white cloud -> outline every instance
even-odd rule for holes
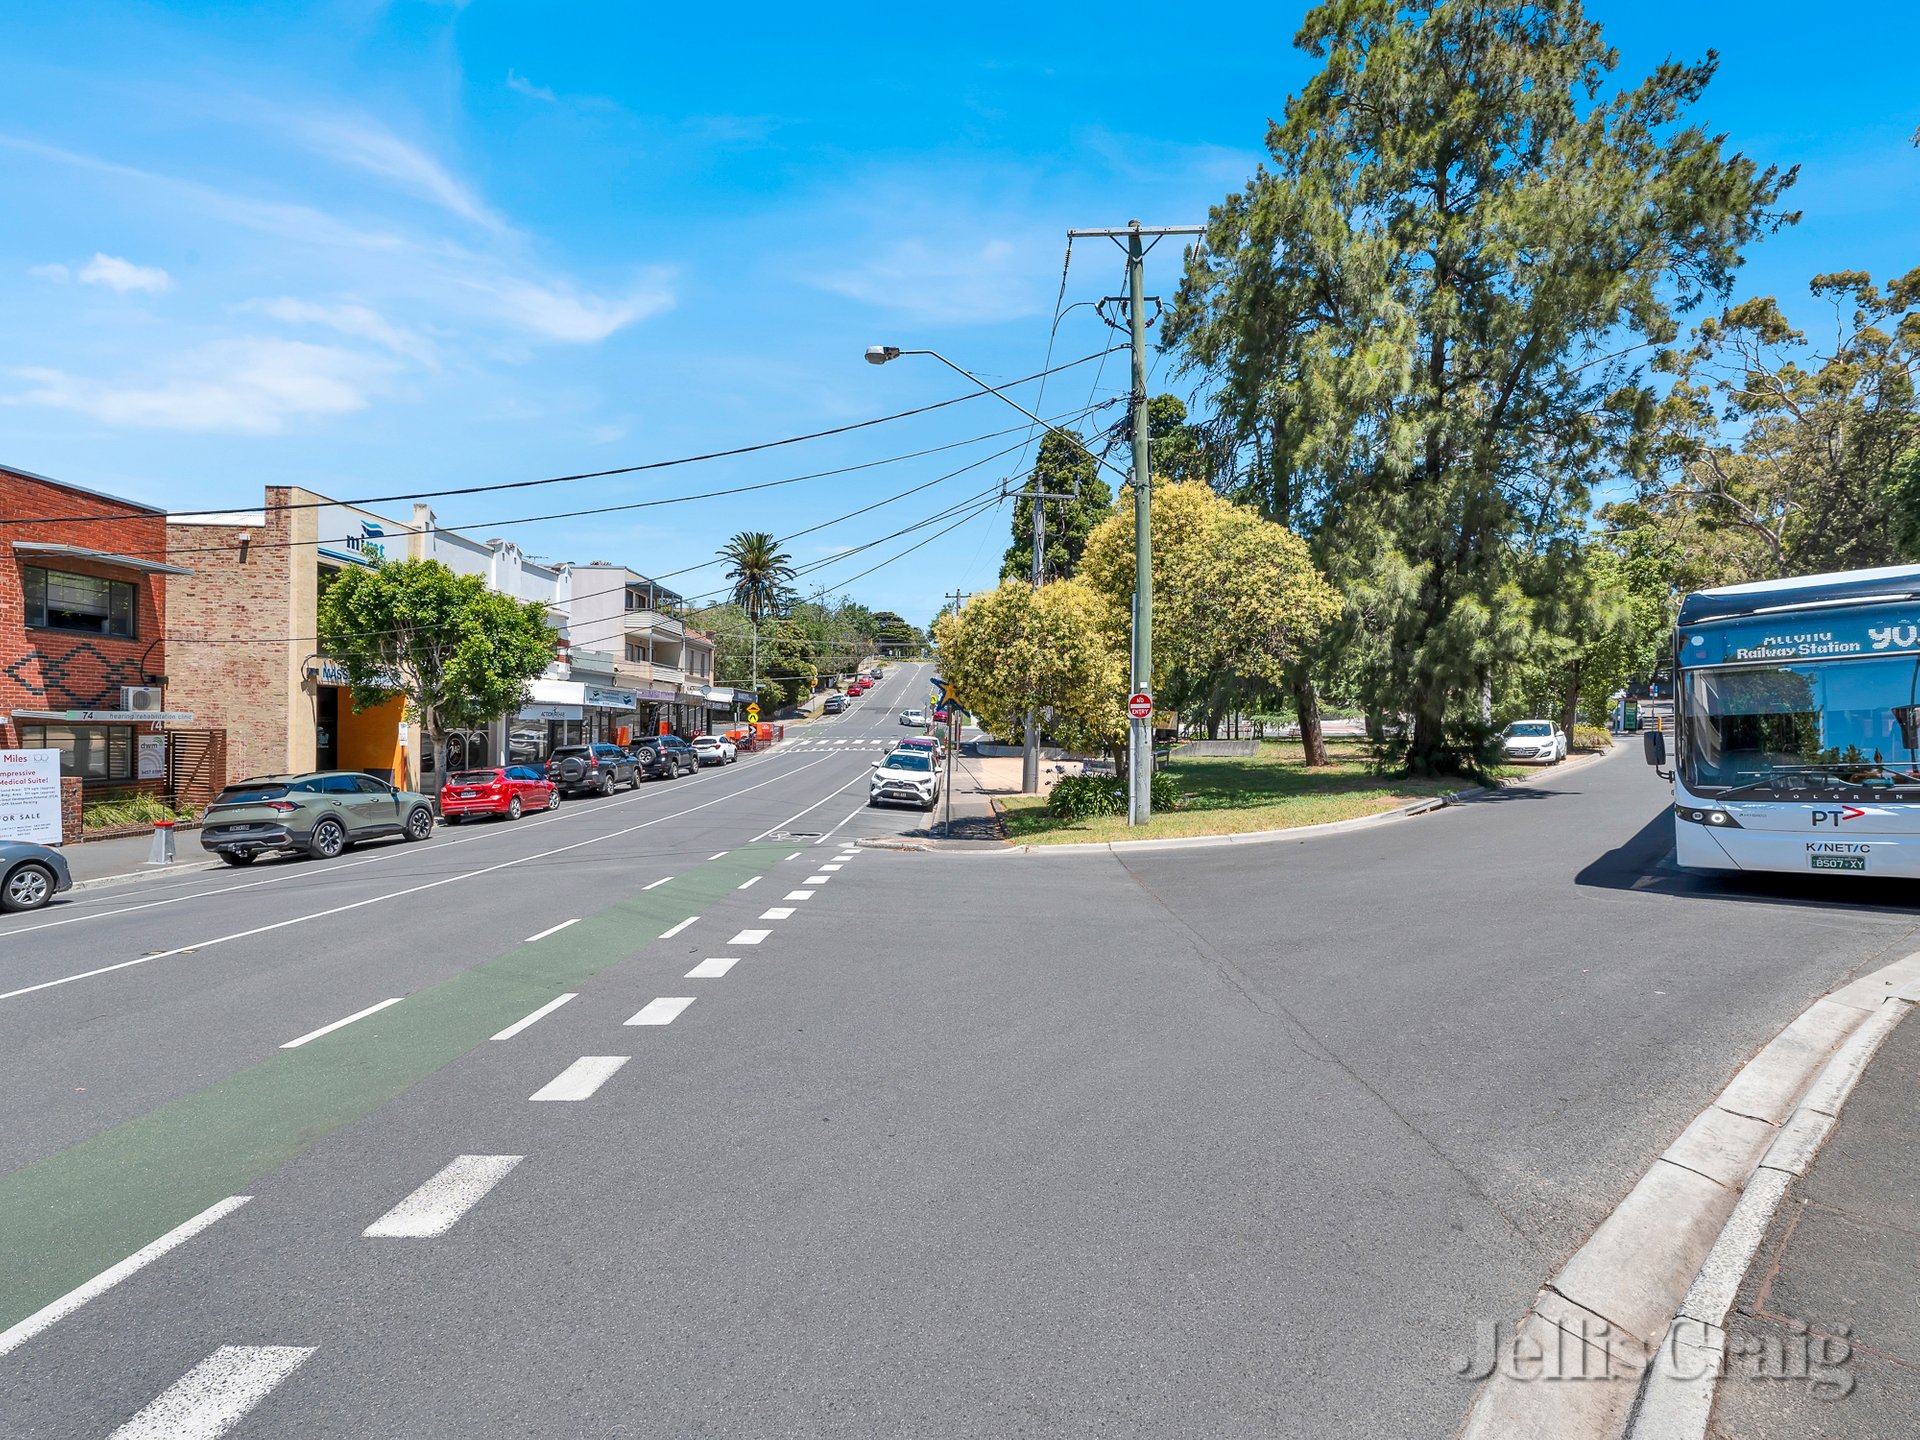
[[[510,69],[508,74],[507,83],[508,88],[526,96],[549,103],[557,103],[558,97],[552,89],[535,83]]]
[[[71,278],[71,272],[65,264],[51,263],[29,267],[28,273],[35,277],[63,284]]]
[[[164,293],[174,287],[171,278],[164,269],[134,264],[122,258],[96,253],[92,259],[77,272],[77,278],[84,283],[104,286],[122,294],[138,291],[154,294]]]
[[[302,116],[290,122],[294,133],[313,150],[339,162],[381,176],[460,217],[498,233],[507,229],[506,223],[469,188],[431,156],[364,116]]]
[[[352,301],[329,304],[285,296],[249,302],[241,308],[292,324],[318,325],[352,337],[370,341],[393,353],[437,369],[437,356],[431,343],[416,333],[394,324],[370,306]]]
[[[103,424],[140,428],[261,435],[281,433],[290,422],[361,411],[396,368],[393,361],[342,348],[275,339],[248,338],[217,342],[175,357],[149,376],[123,381],[102,381],[41,367],[13,371],[29,388],[0,398],[0,403],[71,410]]]
[[[663,273],[655,272],[622,297],[607,297],[579,291],[564,283],[547,285],[508,275],[473,274],[465,279],[466,287],[487,300],[489,309],[499,318],[551,340],[572,343],[596,343],[631,324],[670,308],[674,298]]]
[[[1043,283],[1036,280],[1045,273],[1032,249],[998,238],[971,244],[956,234],[906,238],[881,246],[864,263],[825,272],[817,283],[831,292],[928,323],[989,323],[1023,318],[1048,312]]]

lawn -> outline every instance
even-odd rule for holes
[[[1228,834],[1298,827],[1377,814],[1421,798],[1454,792],[1469,784],[1458,778],[1420,779],[1380,775],[1371,769],[1364,743],[1329,742],[1332,766],[1310,770],[1301,763],[1301,747],[1293,741],[1263,742],[1256,758],[1201,758],[1173,761],[1167,767],[1183,797],[1179,810],[1155,814],[1145,827],[1127,827],[1124,816],[1103,816],[1074,822],[1048,816],[1043,797],[1015,796],[996,801],[1008,840],[1025,844],[1096,842]]]

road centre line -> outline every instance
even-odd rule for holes
[[[6,1355],[154,1261],[247,1203],[251,1196],[233,1196],[216,1203],[0,1333],[0,1356]]]
[[[472,879],[499,871],[619,838],[718,805],[786,779],[823,761],[814,761],[773,778],[683,810],[656,817],[616,831],[476,869],[258,927],[197,942],[0,994],[2,1001],[159,960],[286,928]]]
[[[745,929],[736,934],[728,943],[732,945],[756,945],[761,943],[770,935],[771,931],[766,929]]]
[[[790,917],[795,913],[792,907],[773,907],[762,913],[759,918],[763,920],[782,920]]]
[[[228,1432],[308,1358],[317,1346],[221,1346],[114,1432],[108,1440],[216,1440]]]
[[[338,1030],[350,1024],[401,1002],[404,997],[391,997],[283,1044],[280,1048],[284,1050],[298,1048],[313,1040]]]
[[[526,938],[522,943],[533,943],[549,937],[567,928],[580,922],[580,917],[575,917],[559,923]]]
[[[694,1002],[695,997],[657,997],[625,1022],[629,1026],[641,1025],[656,1026],[671,1024],[682,1012]]]
[[[737,957],[711,957],[703,960],[683,977],[691,979],[718,978],[723,977],[738,961]]]
[[[525,1157],[492,1155],[460,1155],[362,1232],[366,1238],[427,1238],[445,1234],[474,1205],[495,1187]]]
[[[763,877],[756,875],[751,877],[736,887],[739,890],[744,890],[756,884]]]
[[[677,923],[667,931],[662,933],[659,938],[664,940],[672,938],[680,933],[700,918],[696,915],[687,918]]]
[[[857,772],[848,781],[796,814],[791,816],[753,838],[754,841],[765,839],[783,830],[861,780],[869,778],[865,772]],[[819,764],[825,761],[817,761],[809,763]],[[792,858],[804,852],[796,852]]]
[[[530,1102],[580,1101],[589,1098],[630,1060],[631,1056],[582,1056],[530,1097]]]
[[[670,881],[673,877],[667,875],[640,888],[644,891],[649,891]]]
[[[510,1039],[557,1009],[577,996],[578,992],[565,992],[492,1036],[491,1040],[500,1041]]]

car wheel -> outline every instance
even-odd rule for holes
[[[253,864],[257,856],[255,851],[221,851],[218,856],[225,864],[235,867],[243,867]]]
[[[424,806],[415,808],[410,814],[403,833],[406,841],[413,842],[423,841],[431,836],[434,826],[433,813]]]
[[[639,769],[636,765],[629,773],[628,782],[628,789],[635,792],[640,788],[641,778]]]
[[[308,846],[309,852],[314,858],[329,859],[337,857],[346,847],[346,835],[344,829],[336,820],[322,819],[313,827]]]
[[[4,886],[0,891],[0,908],[13,912],[36,910],[47,904],[54,893],[55,879],[48,867],[29,861],[18,866],[7,875]]]
[[[615,789],[615,780],[610,772],[602,772],[599,782],[598,793],[605,797],[613,794]]]
[[[506,812],[506,818],[510,821],[516,821],[521,818],[522,810],[522,805],[519,797],[515,796],[510,799]]]
[[[550,790],[547,804],[545,808],[550,811],[559,808],[561,800],[561,795],[557,786]]]
[[[868,804],[870,808],[879,808],[881,803],[877,798],[870,797]]]

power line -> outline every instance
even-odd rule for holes
[[[827,429],[733,448],[614,468],[517,481],[342,500],[294,502],[261,507],[263,511],[274,512],[324,508],[331,505],[354,507],[513,490],[632,474],[755,453],[814,440],[841,435],[927,413],[978,398],[982,392],[973,392],[908,410]],[[0,525],[103,523],[133,518],[151,518],[150,512],[142,510],[90,515],[0,519]],[[196,518],[231,514],[231,509],[169,512],[172,518]],[[1061,372],[1098,358],[1107,351],[1099,351],[1058,367]],[[1044,371],[1010,382],[1008,387],[1044,378]]]

